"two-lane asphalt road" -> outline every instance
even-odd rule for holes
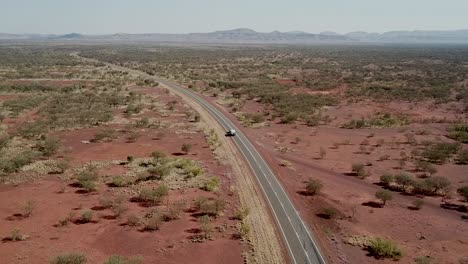
[[[281,184],[277,179],[274,173],[249,140],[224,114],[201,97],[195,93],[173,82],[138,71],[112,64],[106,63],[105,64],[120,70],[130,72],[153,79],[170,88],[189,97],[210,113],[225,130],[234,129],[238,132],[233,140],[249,164],[266,198],[283,238],[293,264],[321,264],[326,263],[325,259],[320,252],[319,248],[311,232],[298,213]],[[81,59],[92,61],[97,61],[97,60],[80,57],[77,52],[70,54]]]
[[[198,103],[214,117],[225,130],[233,129],[237,130],[237,134],[233,139],[235,143],[249,164],[259,183],[270,206],[283,238],[289,254],[293,263],[301,264],[304,263],[326,263],[311,232],[304,222],[282,186],[271,169],[252,144],[244,134],[220,111],[195,93],[175,83],[159,78],[155,78],[162,84],[168,87],[186,95]]]

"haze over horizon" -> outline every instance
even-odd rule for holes
[[[52,34],[65,34],[73,32],[84,34],[145,33],[183,33],[206,32],[239,28],[248,28],[259,32],[286,31],[303,31],[313,33],[331,31],[343,34],[355,31],[380,32],[403,30],[455,30],[468,28],[468,17],[465,13],[468,8],[468,1],[454,0],[442,2],[434,0],[417,0],[411,1],[397,0],[390,2],[381,2],[369,0],[346,1],[338,0],[327,1],[293,0],[286,2],[259,0],[252,3],[246,0],[240,0],[235,2],[223,0],[208,0],[192,1],[188,0],[162,1],[140,0],[130,2],[123,0],[104,0],[97,2],[89,0],[75,1],[46,0],[42,1],[22,0],[17,1],[7,0],[0,0],[2,10],[0,18],[0,32],[19,34],[29,33]]]

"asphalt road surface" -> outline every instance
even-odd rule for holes
[[[271,208],[276,221],[293,264],[294,263],[300,264],[305,263],[326,263],[311,232],[298,213],[281,184],[277,179],[275,175],[268,165],[245,135],[220,111],[195,93],[175,83],[159,78],[154,78],[159,82],[164,85],[188,96],[199,104],[213,116],[226,131],[230,129],[235,129],[237,133],[232,139],[243,154],[248,162],[258,181]]]
[[[140,71],[130,69],[116,65],[104,63],[115,68],[152,78],[171,89],[175,90],[186,95],[191,98],[199,104],[213,116],[226,131],[233,129],[238,133],[232,138],[235,143],[244,156],[252,170],[264,194],[276,221],[293,264],[321,264],[326,262],[320,251],[317,243],[312,233],[302,219],[282,186],[271,169],[245,135],[220,111],[195,93],[173,82],[160,78],[146,74]],[[70,55],[80,58],[95,61],[97,60],[80,57],[76,51]]]

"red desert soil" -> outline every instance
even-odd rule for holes
[[[107,210],[99,210],[99,197],[110,194],[108,190],[89,195],[76,194],[76,188],[67,186],[64,193],[60,193],[65,184],[62,180],[51,177],[50,178],[17,187],[7,186],[0,186],[0,213],[2,217],[1,234],[8,234],[17,227],[22,233],[30,236],[28,240],[16,242],[3,242],[0,251],[3,263],[47,263],[51,257],[68,252],[84,252],[91,263],[102,263],[111,255],[116,254],[130,256],[143,256],[145,263],[208,263],[242,263],[241,253],[242,247],[239,241],[231,239],[230,231],[216,236],[215,240],[198,243],[190,242],[190,236],[198,229],[199,225],[194,217],[187,213],[180,219],[163,224],[160,230],[153,232],[142,232],[134,228],[125,226],[126,219],[112,219],[112,213]],[[64,218],[71,212],[76,212],[77,216],[88,208],[95,208],[96,223],[79,224],[71,223],[63,227],[56,227],[58,220]],[[29,218],[23,218],[14,216],[21,213],[21,207],[28,201],[33,199],[36,205],[33,215]],[[205,194],[198,190],[182,193],[173,191],[168,199],[172,201],[180,198],[191,199]],[[142,208],[135,203],[129,203],[129,213],[141,213]],[[226,217],[222,217],[216,222],[230,226],[235,223]],[[15,197],[15,201],[11,202],[11,197]]]
[[[127,202],[128,210],[122,218],[115,218],[110,210],[101,208],[100,203],[101,198],[116,197],[119,193],[129,201],[134,194],[118,188],[109,187],[101,183],[96,193],[83,193],[73,185],[74,180],[64,180],[52,175],[46,176],[33,182],[20,184],[16,186],[0,185],[0,237],[4,238],[10,235],[13,230],[19,229],[22,234],[29,236],[27,240],[14,242],[5,240],[1,242],[0,249],[1,263],[47,263],[54,256],[68,252],[80,252],[86,255],[90,263],[103,263],[110,255],[142,256],[145,263],[243,263],[244,259],[242,253],[245,249],[245,243],[237,239],[238,233],[237,226],[240,221],[231,219],[239,205],[238,197],[229,192],[233,180],[224,174],[231,167],[219,163],[208,146],[203,131],[187,133],[189,125],[182,110],[187,110],[182,103],[176,107],[177,113],[172,112],[166,117],[156,116],[173,125],[162,130],[139,129],[140,136],[135,142],[126,143],[127,134],[117,131],[117,138],[111,142],[101,143],[88,143],[97,131],[104,128],[87,128],[68,131],[52,132],[62,140],[64,154],[71,159],[72,166],[77,168],[91,161],[100,161],[125,160],[130,154],[136,158],[149,156],[152,151],[159,150],[173,157],[179,157],[182,143],[189,143],[194,146],[189,154],[181,157],[199,161],[209,175],[221,177],[219,197],[226,201],[226,211],[213,221],[213,239],[202,242],[191,241],[200,231],[200,224],[197,218],[197,214],[190,210],[184,211],[179,219],[163,223],[160,230],[153,232],[141,231],[141,227],[130,227],[126,225],[128,215],[134,214],[140,216],[152,210],[133,202]],[[195,188],[170,191],[168,199],[171,203],[184,200],[189,208],[196,198],[202,196],[214,198],[214,194]],[[124,174],[127,169],[124,165],[110,165],[99,170],[99,175],[105,177]],[[76,221],[86,210],[93,210],[93,222],[82,224]],[[29,201],[33,201],[35,206],[32,215],[28,218],[22,217],[23,207]],[[153,93],[162,95],[157,100],[163,104],[180,98],[158,92]],[[67,217],[72,212],[75,220],[64,226],[58,226],[59,220]],[[126,125],[112,124],[108,126],[124,131]],[[145,113],[140,116],[155,117],[149,113]],[[160,205],[154,208],[165,207]]]
[[[413,263],[413,259],[418,256],[430,256],[440,263],[458,263],[459,259],[465,257],[468,251],[468,227],[459,212],[441,208],[441,197],[424,197],[424,208],[418,211],[407,209],[417,197],[403,195],[395,192],[393,200],[383,208],[373,208],[362,204],[376,200],[374,193],[381,188],[376,183],[384,172],[397,172],[398,160],[401,151],[408,147],[403,143],[396,150],[387,145],[376,148],[372,155],[358,154],[360,143],[366,138],[373,144],[380,138],[384,138],[387,143],[393,138],[404,143],[405,132],[414,132],[423,128],[430,131],[430,135],[416,136],[417,140],[433,140],[443,135],[446,128],[438,124],[426,125],[412,124],[403,132],[399,128],[351,130],[331,127],[345,120],[350,112],[357,119],[363,113],[371,113],[377,110],[386,110],[378,106],[367,106],[369,111],[363,112],[364,107],[354,105],[331,109],[325,114],[338,117],[330,125],[313,128],[302,125],[287,125],[270,122],[268,126],[257,128],[242,128],[276,172],[301,214],[318,235],[324,250],[332,263],[395,263],[391,260],[380,260],[367,256],[367,252],[358,247],[345,244],[342,240],[351,235],[359,235],[385,237],[397,242],[406,253],[400,263]],[[445,164],[437,167],[438,175],[447,176],[457,188],[468,183],[466,176],[468,166]],[[363,180],[345,174],[350,172],[351,164],[358,162],[371,162],[371,176]],[[318,178],[325,184],[321,195],[314,197],[305,196],[301,194],[309,177]],[[409,113],[422,119],[434,116],[450,118],[454,116],[448,114],[442,106],[440,111],[432,112],[421,107],[418,111],[414,110]],[[318,216],[324,208],[331,206],[338,209],[342,215],[336,220],[324,219]],[[250,101],[242,111],[263,113],[263,109]],[[351,145],[340,145],[338,149],[334,149],[333,143],[348,140]],[[325,159],[318,159],[321,146],[327,151]],[[384,153],[392,157],[387,161],[376,161]],[[406,106],[393,103],[385,109],[397,109]],[[205,97],[222,110],[213,98]],[[238,123],[234,115],[227,113],[231,120]],[[290,162],[289,166],[279,166],[284,161]],[[285,154],[279,148],[289,149]],[[376,134],[371,138],[366,137],[371,133]],[[294,142],[296,138],[300,139],[299,143]]]

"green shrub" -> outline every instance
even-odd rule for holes
[[[17,172],[24,166],[31,163],[39,154],[38,152],[30,150],[26,150],[12,157],[2,156],[4,155],[0,156],[0,176],[9,174]]]
[[[168,187],[166,185],[162,184],[157,187],[157,188],[153,190],[148,188],[141,190],[139,195],[138,197],[141,202],[145,202],[150,204],[152,205],[156,205],[160,203],[164,197],[168,195],[169,191]]]
[[[235,211],[234,218],[238,220],[242,220],[241,221],[247,217],[250,211],[249,208],[240,208]]]
[[[457,193],[463,197],[464,197],[464,198],[468,203],[468,186],[464,186],[462,187],[461,187],[457,189]]]
[[[144,105],[142,104],[132,104],[128,105],[124,112],[125,113],[129,115],[136,114],[140,113],[144,108]]]
[[[381,200],[383,204],[384,205],[385,205],[387,201],[392,200],[393,197],[391,192],[387,190],[380,190],[375,193],[375,197]]]
[[[203,187],[203,190],[208,191],[210,192],[215,191],[219,188],[220,182],[220,178],[215,176],[213,177],[212,177],[206,182],[205,183]]]
[[[87,259],[86,258],[83,254],[73,253],[68,253],[70,254],[66,254],[54,257],[50,262],[50,264],[83,264],[87,263]]]
[[[112,178],[111,185],[115,187],[125,187],[129,185],[130,185],[130,183],[126,178],[125,176],[119,175],[117,176],[115,176]]]
[[[383,185],[388,187],[389,186],[394,182],[395,182],[395,178],[394,175],[390,174],[382,174],[384,175],[380,176],[380,183],[383,184]]]
[[[77,177],[78,184],[83,188],[89,192],[94,191],[96,190],[97,186],[98,175],[96,170],[94,167],[90,167],[80,173]]]
[[[415,181],[413,177],[409,174],[405,173],[400,173],[395,176],[395,182],[401,187],[403,191],[406,191],[409,186],[413,185],[413,184]]]
[[[49,137],[45,139],[37,143],[37,144],[36,148],[41,152],[43,156],[48,157],[53,155],[57,153],[57,152],[60,147],[61,143],[59,139],[55,138],[49,138]]]
[[[423,158],[424,158],[428,161],[434,163],[442,164],[444,163],[455,154],[456,154],[460,147],[460,143],[452,143],[440,142],[442,143],[438,143],[432,144],[428,146],[423,150],[421,154]]]
[[[319,194],[321,190],[323,187],[323,185],[321,181],[317,179],[310,178],[307,183],[306,186],[306,190],[309,195],[314,195]]]
[[[95,142],[108,141],[106,142],[111,141],[115,138],[115,130],[110,128],[106,128],[108,129],[104,129],[97,132],[96,133],[92,141]]]
[[[46,133],[49,128],[48,124],[47,124],[43,121],[40,120],[38,121],[23,123],[17,130],[17,135],[29,139],[36,137],[42,134]]]
[[[352,164],[352,171],[354,174],[355,175],[360,178],[364,178],[369,175],[368,174],[365,169],[365,165],[360,163],[354,163],[356,164]]]
[[[139,264],[143,263],[143,261],[142,257],[130,257],[130,258],[117,255],[114,255],[110,257],[109,258],[104,264]]]
[[[367,119],[352,120],[342,125],[342,128],[352,129],[367,128],[381,128],[394,127],[401,126],[409,124],[409,120],[404,115],[395,116],[388,113],[379,113],[374,117],[370,119],[365,120]]]
[[[426,184],[430,189],[432,193],[433,194],[437,194],[441,193],[443,194],[447,192],[449,187],[451,184],[451,183],[446,177],[438,176],[433,176],[435,177],[431,177],[424,180]]]
[[[422,160],[418,160],[415,165],[418,170],[424,172],[422,173],[431,175],[435,174],[437,171],[437,170],[435,166],[429,162],[424,161]]]
[[[199,218],[200,223],[200,229],[202,232],[205,238],[208,238],[210,235],[212,231],[212,223],[211,225],[212,220],[210,216],[206,215],[204,215]]]
[[[153,211],[147,218],[144,222],[144,229],[148,231],[154,231],[159,230],[163,222],[163,215],[156,211]]]
[[[451,128],[449,133],[449,137],[459,142],[464,143],[468,143],[468,124],[464,123],[460,124],[458,124]]]
[[[150,174],[152,178],[154,178],[158,180],[163,180],[164,178],[165,177],[170,174],[172,170],[172,166],[171,166],[167,164],[162,164],[164,165],[157,165],[148,169],[148,173]]]
[[[188,154],[192,148],[192,145],[187,143],[184,143],[181,148],[182,151],[186,154]]]
[[[169,221],[172,220],[179,219],[182,211],[184,210],[185,206],[186,206],[185,201],[179,201],[168,206],[166,212],[165,211],[164,216],[165,220]]]
[[[401,259],[403,255],[403,251],[392,241],[381,238],[374,238],[369,241],[369,245],[368,249],[370,253],[371,254],[378,258],[391,258],[395,260],[397,260]]]
[[[242,222],[240,226],[240,231],[239,229],[240,235],[241,237],[245,239],[249,234],[251,230],[251,228],[249,224],[244,222]]]
[[[468,149],[464,149],[459,151],[457,156],[456,158],[456,162],[461,165],[467,165],[468,163]]]
[[[288,113],[288,114],[282,117],[281,119],[281,123],[286,124],[290,124],[295,122],[298,118],[299,117],[297,113]]]
[[[151,156],[154,160],[156,165],[158,165],[160,163],[164,163],[163,161],[165,160],[167,155],[164,152],[160,151],[153,151],[151,154]]]
[[[338,214],[338,212],[335,208],[331,207],[327,207],[323,209],[323,216],[324,214],[327,218],[331,219],[335,218]]]
[[[92,221],[93,217],[93,212],[88,210],[88,211],[83,212],[81,217],[81,221],[84,223],[88,223]]]
[[[209,200],[208,198],[204,197],[200,197],[195,200],[195,206],[197,210],[198,210],[203,214],[205,214],[213,216],[218,216],[225,208],[225,201],[221,199]]]

